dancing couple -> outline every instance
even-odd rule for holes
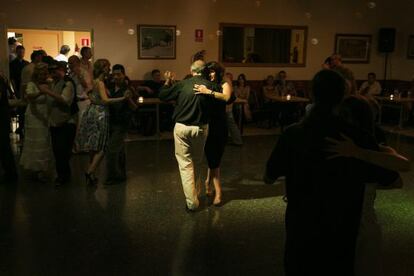
[[[191,76],[182,81],[174,83],[175,74],[169,71],[165,72],[166,81],[158,96],[164,101],[177,101],[173,117],[175,124],[174,130],[175,154],[178,164],[183,188],[186,200],[186,210],[195,212],[199,207],[199,198],[201,191],[201,170],[204,152],[209,166],[205,188],[207,196],[213,194],[210,185],[211,179],[214,185],[215,193],[213,204],[217,206],[222,205],[222,192],[220,180],[220,164],[227,138],[226,109],[226,104],[233,99],[231,83],[224,80],[224,68],[219,64],[215,62],[206,63],[201,60],[195,60],[191,66]]]

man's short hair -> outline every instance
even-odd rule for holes
[[[346,87],[346,82],[344,78],[338,73],[332,70],[320,70],[314,77],[312,81],[312,95],[315,105],[322,106],[322,105],[328,108],[331,108],[341,103],[345,95]]]
[[[25,50],[24,46],[20,45],[19,44],[16,48],[16,52],[19,50]]]
[[[67,45],[62,45],[60,50],[60,54],[66,55],[66,54],[70,52],[70,47]]]
[[[39,50],[34,50],[31,55],[30,57],[32,62],[33,61],[36,60],[38,56],[42,57],[44,56],[43,51]]]
[[[191,66],[191,72],[198,73],[202,73],[204,69],[205,65],[205,62],[201,60],[197,60],[193,62]]]
[[[8,40],[8,45],[13,45],[18,41],[14,38],[16,37],[9,37]]]
[[[369,74],[368,72],[368,77],[372,76],[372,77],[376,78],[376,74],[374,72],[370,72]]]
[[[125,76],[125,69],[123,65],[119,64],[115,64],[114,66],[113,64],[112,71],[113,72],[117,70],[121,71]]]
[[[85,52],[92,49],[91,48],[86,46],[85,46],[81,48],[80,52],[81,56],[83,56],[87,53]]]
[[[48,65],[49,66],[50,66],[54,64],[55,64],[56,60],[53,57],[49,56],[43,56],[42,58],[42,62]]]
[[[155,69],[151,71],[151,74],[152,76],[157,73],[161,73],[159,69]]]

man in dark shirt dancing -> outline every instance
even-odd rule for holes
[[[364,193],[364,183],[380,182],[385,169],[378,167],[356,159],[341,157],[328,160],[329,154],[326,149],[328,144],[325,138],[329,137],[341,140],[341,134],[348,136],[359,146],[367,149],[378,150],[375,139],[368,134],[347,124],[336,115],[336,111],[345,94],[346,83],[342,76],[331,70],[323,70],[314,76],[312,87],[314,106],[307,117],[300,123],[290,126],[280,137],[267,163],[264,181],[271,185],[279,176],[286,176],[286,193],[288,201],[285,220],[286,230],[285,257],[285,267],[286,275],[324,275],[347,276],[354,275],[354,255]]]
[[[167,71],[165,74],[166,81],[164,87],[160,90],[159,98],[164,101],[176,100],[176,105],[173,116],[175,123],[174,131],[175,153],[179,168],[183,188],[186,200],[186,205],[188,210],[195,211],[199,206],[198,193],[201,183],[200,169],[204,151],[204,147],[208,132],[209,110],[213,102],[213,98],[205,95],[195,95],[194,84],[205,85],[210,89],[216,88],[215,84],[203,78],[200,74],[204,68],[204,61],[198,60],[191,65],[191,71],[192,77],[171,85],[173,78],[173,74]]]

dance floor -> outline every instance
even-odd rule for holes
[[[202,208],[200,212],[190,214],[185,212],[183,195],[171,140],[131,142],[127,144],[128,180],[126,184],[104,187],[102,169],[98,188],[86,188],[83,172],[89,157],[77,154],[72,160],[74,177],[70,184],[57,188],[51,183],[36,183],[22,177],[16,186],[0,184],[0,275],[283,275],[284,210],[286,206],[282,199],[284,192],[283,180],[272,186],[266,186],[261,181],[265,162],[278,136],[245,137],[244,147],[228,146],[222,163],[222,174],[225,204],[221,208],[210,206],[206,198],[202,198]],[[376,204],[379,221],[383,225],[384,243],[384,275],[401,276],[414,275],[414,171],[402,175],[406,186],[400,190],[382,190],[378,192]],[[412,159],[414,155],[414,141],[392,135],[389,142]]]

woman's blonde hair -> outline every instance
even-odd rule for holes
[[[109,60],[105,59],[97,59],[94,64],[93,71],[94,79],[99,78],[104,72],[105,74],[105,67],[110,67],[110,63]]]
[[[48,65],[45,63],[41,62],[37,64],[36,64],[34,68],[34,70],[32,76],[32,81],[34,82],[38,82],[39,80],[39,78],[45,71],[48,72]]]

